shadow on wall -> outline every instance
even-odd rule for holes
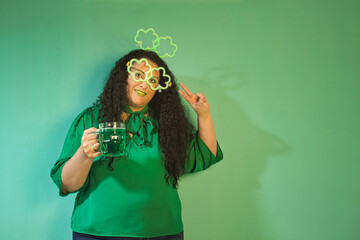
[[[218,141],[224,153],[224,160],[218,165],[214,165],[209,174],[216,172],[216,176],[222,178],[218,180],[212,180],[210,185],[204,189],[181,196],[184,203],[193,204],[194,199],[202,199],[208,203],[203,207],[201,203],[196,208],[197,213],[191,213],[191,218],[184,221],[189,234],[195,235],[199,231],[197,223],[207,219],[216,219],[217,227],[201,232],[203,239],[241,239],[272,240],[263,218],[264,214],[257,204],[257,191],[261,188],[259,181],[266,167],[267,161],[270,157],[289,154],[291,147],[278,137],[254,125],[249,117],[245,114],[240,105],[230,94],[230,90],[239,89],[239,94],[241,93],[240,89],[247,83],[239,72],[234,72],[229,66],[215,68],[199,79],[186,76],[177,76],[178,82],[184,82],[194,93],[204,91],[209,101],[216,128]],[[213,189],[209,193],[208,189]]]

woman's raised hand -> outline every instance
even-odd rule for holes
[[[92,127],[93,128],[86,129],[83,134],[81,141],[81,144],[85,154],[90,158],[92,158],[92,159],[101,155],[101,153],[99,150],[99,143],[98,136],[95,132],[99,131],[99,129]]]
[[[199,116],[203,116],[207,114],[210,114],[210,108],[209,103],[206,98],[204,94],[198,92],[195,94],[194,94],[182,83],[180,83],[180,85],[183,89],[184,90],[179,90],[179,92],[184,99],[188,102],[197,114]]]

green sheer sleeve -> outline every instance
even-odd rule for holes
[[[76,117],[71,126],[65,139],[65,141],[59,159],[55,163],[50,172],[50,176],[58,188],[60,197],[68,195],[62,192],[61,191],[62,184],[61,179],[61,173],[64,166],[67,161],[74,155],[81,144],[81,140],[84,130],[92,127],[94,121],[94,117],[92,113],[92,108],[87,108]],[[86,187],[88,183],[88,178],[82,188],[78,190],[78,191]]]
[[[187,154],[187,159],[185,165],[185,173],[192,173],[200,171],[202,171],[208,168],[212,165],[222,160],[223,158],[223,153],[218,143],[217,146],[217,152],[216,156],[211,152],[207,146],[200,137],[198,132],[196,132],[189,146]]]

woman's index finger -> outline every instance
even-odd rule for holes
[[[99,131],[100,130],[94,127],[93,127],[86,129],[84,132],[84,133],[89,134],[91,134]]]
[[[184,98],[185,98],[185,101],[186,99],[189,103],[191,99],[183,90],[179,90],[180,95]]]
[[[186,93],[187,94],[190,96],[194,94],[184,85],[186,84],[180,83],[180,85],[184,90]]]

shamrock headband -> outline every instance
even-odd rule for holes
[[[171,76],[167,75],[165,69],[162,67],[152,68],[147,59],[146,58],[142,58],[139,60],[134,58],[129,62],[127,64],[127,70],[130,75],[133,79],[134,81],[139,82],[147,82],[151,89],[155,91],[157,90],[160,92],[163,90],[165,90],[172,85],[171,80]],[[139,69],[134,68],[133,66],[134,62],[140,64],[141,62],[145,62],[145,66],[149,69],[145,72]],[[160,83],[160,79],[156,79],[156,78],[153,74],[154,71],[158,71],[160,74],[160,78],[163,77],[169,79],[163,84]]]
[[[174,57],[178,47],[174,42],[173,44],[173,39],[169,36],[163,37],[159,37],[159,36],[155,31],[153,28],[148,28],[147,30],[141,29],[138,30],[136,34],[134,39],[137,44],[141,49],[146,50],[150,50],[156,52],[161,58],[168,57]],[[160,45],[163,46],[172,48],[173,50],[172,54],[167,53],[169,52],[162,53],[161,54],[159,49],[158,49]],[[144,42],[149,42],[151,41],[151,45],[150,43],[144,46]],[[147,39],[146,41],[144,40]]]

